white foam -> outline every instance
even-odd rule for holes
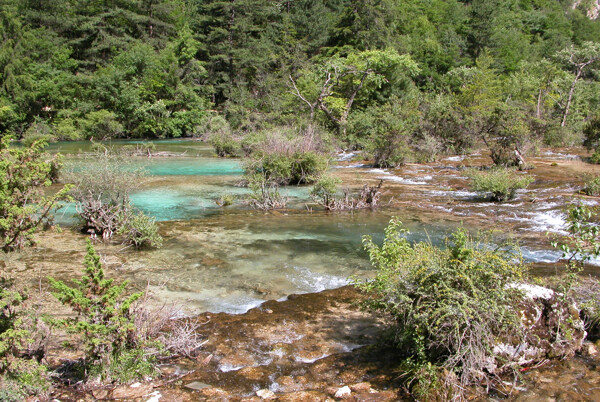
[[[579,157],[580,156],[569,154],[559,153],[561,152],[556,153],[551,151],[546,151],[541,155],[558,159],[578,159]]]
[[[350,282],[346,278],[324,273],[316,273],[305,267],[294,266],[293,268],[296,274],[288,275],[288,279],[303,291],[308,292],[319,292],[325,290],[338,288],[346,285]]]
[[[561,252],[554,250],[534,250],[527,247],[521,247],[521,252],[525,260],[531,262],[554,263],[558,262],[562,256]]]
[[[389,176],[382,177],[378,177],[379,179],[388,180],[405,184],[418,185],[426,185],[430,183],[426,182],[432,180],[432,176],[425,176],[420,179],[422,180],[417,180],[405,178],[398,176],[393,175],[389,175]]]
[[[335,168],[365,168],[370,166],[365,164],[359,163],[355,164],[347,165],[337,165],[333,167]]]
[[[358,154],[358,152],[341,152],[337,154],[337,160],[340,161],[348,161]]]
[[[546,232],[550,232],[562,234],[568,234],[565,230],[567,228],[567,224],[565,219],[565,215],[563,212],[555,210],[549,210],[547,211],[543,211],[531,213],[527,213],[532,217],[530,220],[531,224],[533,225],[530,230],[537,231]]]
[[[331,355],[327,353],[324,354],[315,358],[306,358],[298,356],[295,356],[294,359],[296,362],[303,363],[312,363],[316,361],[327,357]]]
[[[428,192],[432,195],[436,196],[440,196],[447,197],[449,196],[457,198],[470,199],[475,197],[479,195],[476,192],[464,191],[465,190],[448,191],[432,190]]]
[[[467,157],[464,155],[457,155],[459,156],[454,156],[445,158],[444,160],[448,161],[459,162],[465,159]]]
[[[229,363],[226,363],[219,365],[219,370],[222,372],[226,372],[237,371],[247,366],[244,365],[233,365]]]

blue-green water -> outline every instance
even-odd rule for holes
[[[376,241],[381,242],[383,230],[392,216],[399,216],[411,231],[410,240],[442,244],[445,236],[461,224],[459,219],[449,219],[448,211],[465,216],[506,216],[505,222],[539,225],[538,215],[545,212],[545,203],[536,202],[516,208],[522,201],[504,206],[451,200],[456,192],[439,190],[449,186],[443,175],[431,176],[406,192],[405,182],[410,182],[411,167],[399,173],[365,168],[337,169],[333,172],[354,183],[365,179],[386,179],[392,195],[402,202],[393,207],[370,211],[327,213],[312,205],[316,212],[307,212],[310,188],[306,186],[282,188],[281,192],[289,198],[288,209],[266,213],[249,208],[242,200],[249,190],[238,185],[242,178],[242,168],[239,159],[218,159],[209,147],[199,141],[158,141],[155,151],[183,154],[175,157],[131,157],[132,165],[143,166],[149,174],[131,197],[133,205],[157,219],[165,244],[160,250],[138,251],[127,249],[113,255],[120,276],[130,279],[140,287],[148,283],[161,300],[184,300],[189,312],[214,311],[243,312],[265,300],[281,298],[293,293],[313,292],[348,284],[350,276],[364,277],[371,274],[371,268],[362,246],[362,235],[373,235]],[[75,166],[74,171],[85,168],[89,161],[77,155],[78,150],[89,152],[89,143],[53,144],[53,150],[67,150],[67,160]],[[523,252],[529,261],[551,262],[558,260],[559,254],[544,247],[535,247],[537,238]],[[435,197],[442,199],[433,208],[443,209],[445,213],[422,214],[417,205]],[[58,214],[57,221],[64,225],[74,224],[75,205],[67,205]],[[234,205],[222,208],[214,201],[225,194],[236,196]],[[441,181],[438,185],[429,187],[427,182]],[[452,171],[451,181],[461,173]],[[109,246],[101,252],[114,253]],[[120,142],[117,146],[128,145],[132,142]]]

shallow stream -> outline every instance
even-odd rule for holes
[[[560,253],[551,249],[546,234],[564,234],[565,225],[563,207],[574,196],[581,169],[590,169],[574,155],[548,151],[532,161],[538,167],[530,172],[537,179],[528,189],[519,193],[516,200],[503,204],[481,202],[466,186],[461,166],[487,164],[486,158],[478,155],[469,157],[450,157],[436,163],[408,166],[392,170],[374,169],[360,161],[351,161],[353,155],[343,154],[331,163],[331,174],[341,177],[347,186],[358,188],[364,183],[384,182],[384,200],[391,200],[390,204],[375,211],[324,213],[309,198],[310,188],[293,186],[282,190],[290,198],[289,209],[267,213],[249,209],[240,201],[227,208],[218,207],[215,200],[226,193],[241,198],[249,190],[240,186],[242,167],[239,159],[216,159],[210,147],[201,142],[186,140],[156,141],[155,153],[169,153],[169,157],[133,157],[134,162],[144,166],[149,176],[132,198],[134,205],[157,219],[166,244],[160,250],[136,252],[128,250],[116,254],[115,266],[121,274],[139,284],[147,283],[166,300],[185,300],[190,314],[204,311],[241,313],[267,300],[283,298],[289,294],[312,292],[339,287],[349,283],[348,277],[369,275],[370,267],[360,240],[363,235],[371,235],[380,241],[384,227],[392,216],[398,216],[410,231],[412,240],[428,240],[439,245],[446,235],[461,224],[470,229],[493,229],[500,238],[512,233],[520,239],[525,259],[533,263],[538,273],[554,273]],[[89,151],[90,142],[53,143],[51,150],[63,153],[68,163],[84,166],[89,161],[78,156]],[[67,226],[75,222],[71,205],[58,213],[57,222]],[[133,140],[111,144],[116,148],[137,143]],[[594,206],[596,199],[586,198],[581,201]]]
[[[373,273],[362,245],[362,235],[370,235],[381,243],[383,230],[392,216],[398,216],[410,231],[410,240],[442,244],[446,235],[461,225],[472,231],[491,229],[493,238],[498,239],[512,235],[519,239],[525,259],[532,263],[533,274],[542,275],[553,274],[560,270],[560,253],[552,249],[548,238],[566,233],[565,205],[576,200],[592,206],[598,203],[595,198],[576,195],[584,173],[599,173],[598,168],[580,161],[583,150],[546,150],[530,160],[537,167],[527,173],[536,179],[527,190],[519,191],[516,200],[502,204],[482,202],[468,187],[462,168],[489,164],[489,158],[481,155],[445,158],[438,162],[419,165],[410,164],[398,169],[374,169],[353,154],[341,154],[331,162],[330,173],[342,178],[344,185],[356,190],[366,183],[376,184],[383,179],[385,207],[372,211],[326,213],[310,200],[310,187],[289,187],[282,191],[290,197],[288,209],[264,213],[250,209],[239,200],[233,205],[222,209],[214,201],[225,193],[241,197],[249,190],[238,185],[242,178],[242,165],[238,159],[218,159],[206,144],[188,140],[156,141],[156,153],[169,153],[168,157],[134,157],[135,162],[146,167],[148,177],[132,197],[134,205],[157,219],[165,242],[160,250],[137,251],[113,245],[97,245],[109,273],[131,280],[139,289],[148,285],[159,300],[183,302],[186,314],[215,313],[243,313],[267,300],[284,300],[290,295],[316,292],[338,288],[350,283],[352,277],[365,278]],[[65,279],[79,276],[84,250],[84,237],[73,230],[65,230],[61,235],[46,234],[37,251],[21,259],[23,272],[37,267]],[[215,348],[215,372],[235,371],[241,368],[275,364],[272,359],[265,363],[256,362],[257,356],[269,355],[270,351],[248,352],[250,363],[228,362],[229,355]],[[79,153],[89,151],[89,142],[52,144],[51,150],[66,154],[66,160],[84,167],[86,162]],[[74,223],[71,206],[62,210],[56,218],[64,227]],[[356,339],[349,337],[345,342],[336,339],[340,353],[356,347]],[[600,261],[593,261],[587,268],[589,273],[597,273]],[[322,351],[316,351],[305,363],[322,359]],[[115,148],[136,143],[130,141],[114,143]],[[265,384],[275,390],[277,382]],[[289,321],[294,322],[294,312],[290,311]],[[230,350],[242,350],[241,343]],[[293,328],[292,323],[280,328]],[[56,261],[63,261],[58,269]],[[273,377],[272,371],[264,375]]]

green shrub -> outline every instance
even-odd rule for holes
[[[215,201],[217,205],[221,207],[225,207],[229,206],[233,204],[235,200],[235,196],[231,194],[225,194],[216,199]]]
[[[253,154],[250,160],[246,162],[245,170],[248,172],[263,174],[267,181],[279,184],[297,184],[314,183],[324,173],[328,166],[328,159],[326,156],[313,151],[303,152],[298,151],[292,154],[278,153]]]
[[[238,141],[236,141],[232,134],[212,134],[209,139],[209,143],[214,147],[215,151],[219,157],[232,157],[239,156],[240,152],[240,145]]]
[[[54,131],[55,135],[58,140],[69,140],[74,141],[83,139],[84,134],[79,127],[79,120],[69,117],[67,117],[62,119],[55,123],[54,127]]]
[[[493,201],[501,202],[513,199],[517,190],[525,188],[533,181],[532,177],[518,174],[515,170],[506,168],[494,168],[489,170],[477,170],[473,169],[466,172],[467,176],[471,179],[470,186],[472,190],[477,192]]]
[[[285,208],[288,199],[280,193],[278,183],[265,179],[264,175],[257,173],[249,178],[248,186],[251,191],[247,197],[247,201],[250,206],[257,209],[266,210]]]
[[[50,213],[57,205],[58,201],[68,199],[67,194],[71,187],[66,186],[51,196],[44,196],[44,189],[50,186],[60,166],[59,160],[55,157],[50,157],[43,152],[45,141],[34,141],[29,147],[11,147],[11,137],[2,137],[0,141],[0,249],[6,252],[22,248],[33,243],[33,235],[39,227],[51,221]]]
[[[588,149],[592,149],[596,150],[595,154],[598,153],[598,149],[600,145],[600,114],[596,114],[595,116],[591,117],[585,125],[583,129],[584,139],[583,145]]]
[[[584,178],[584,187],[579,191],[582,193],[591,196],[600,196],[600,176],[596,175],[590,175],[585,177]]]
[[[121,137],[124,135],[124,127],[118,120],[116,114],[110,111],[102,109],[103,110],[94,111],[87,113],[85,117],[81,122],[83,136],[87,138],[91,137],[97,139],[103,140]]]
[[[124,236],[124,243],[132,245],[137,248],[146,247],[150,247],[161,248],[163,239],[158,232],[158,227],[154,218],[147,216],[143,212],[139,211],[128,217],[126,221],[118,230],[117,234]]]
[[[517,312],[513,307],[522,294],[508,284],[523,281],[526,271],[518,249],[509,243],[495,249],[474,240],[462,229],[449,236],[447,248],[443,249],[424,242],[412,244],[406,239],[407,232],[398,220],[392,219],[385,231],[385,239],[381,247],[377,246],[368,235],[362,239],[377,274],[373,280],[354,283],[367,294],[366,307],[389,313],[396,323],[393,333],[393,342],[406,357],[403,367],[412,378],[413,391],[418,398],[428,398],[432,392],[441,392],[442,383],[451,396],[460,396],[465,388],[487,381],[494,382],[487,370],[495,343],[500,339],[522,339]]]
[[[311,192],[310,196],[327,209],[329,209],[335,205],[336,201],[335,197],[338,191],[338,186],[342,181],[338,178],[330,176],[323,176],[315,183]]]
[[[132,304],[143,296],[143,291],[127,296],[123,295],[129,282],[114,285],[114,279],[106,279],[99,256],[88,239],[85,261],[85,273],[81,279],[75,281],[75,286],[71,287],[60,281],[49,278],[56,298],[64,304],[69,306],[77,313],[77,317],[56,321],[70,332],[82,335],[85,352],[84,369],[90,377],[97,377],[103,380],[128,380],[154,374],[153,365],[155,361],[155,356],[144,352],[144,340],[137,334],[132,311]]]
[[[53,130],[51,126],[42,121],[38,121],[31,124],[28,128],[23,135],[22,141],[24,145],[30,147],[35,141],[51,142],[57,140],[54,136]]]
[[[25,291],[14,289],[13,281],[0,276],[0,400],[15,401],[22,401],[29,395],[40,395],[47,391],[50,385],[46,375],[46,367],[36,361],[34,357],[41,359],[45,353],[43,341],[36,345],[36,337],[34,333],[37,317],[31,323],[24,305],[28,297]]]

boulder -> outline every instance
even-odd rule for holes
[[[505,368],[516,365],[525,366],[550,358],[566,358],[571,357],[582,348],[586,335],[584,323],[580,316],[580,311],[575,302],[552,290],[541,286],[526,284],[514,284],[510,286],[522,291],[525,297],[516,308],[519,316],[524,337],[518,339],[505,339],[494,346],[494,361],[490,361],[488,370],[493,373],[503,372]]]

